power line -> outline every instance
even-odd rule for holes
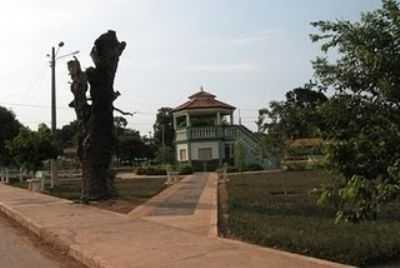
[[[0,105],[10,106],[23,107],[33,108],[48,109],[52,107],[49,105],[41,105],[31,104],[13,103],[6,103],[0,102]],[[55,107],[58,109],[70,110],[70,108],[64,107]]]
[[[24,107],[31,108],[48,109],[52,107],[49,105],[28,104],[20,103],[10,103],[0,102],[0,105],[9,106]],[[155,116],[156,114],[156,112],[152,113],[153,112],[144,112],[139,111],[135,112],[135,115],[148,116]],[[71,108],[67,107],[58,106],[57,109],[68,110],[73,111]]]

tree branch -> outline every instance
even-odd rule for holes
[[[125,116],[134,116],[134,113],[126,112],[125,112],[115,107],[113,107],[113,110],[120,113],[121,114]]]

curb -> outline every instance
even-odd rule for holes
[[[265,251],[278,254],[300,260],[305,261],[303,260],[307,260],[311,263],[319,265],[322,265],[328,268],[358,268],[355,266],[353,266],[334,262],[309,256],[299,254],[272,248],[266,247],[262,247],[252,244],[247,243],[242,241],[224,238],[217,238],[219,239],[225,241],[223,242],[244,246],[261,251]]]
[[[39,238],[43,242],[65,253],[65,255],[70,257],[82,264],[90,268],[112,268],[112,266],[110,265],[99,256],[94,256],[80,249],[79,245],[75,245],[59,236],[55,233],[48,230],[44,227],[34,222],[22,214],[11,207],[1,202],[0,203],[0,213],[4,214],[5,217],[7,217]]]
[[[209,179],[208,178],[209,181],[207,186],[212,185],[211,187],[215,186],[215,190],[214,192],[213,190],[211,203],[214,205],[211,213],[210,222],[210,229],[208,235],[208,237],[218,237],[218,174],[214,173],[211,173]]]

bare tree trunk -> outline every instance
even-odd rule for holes
[[[114,128],[113,119],[113,102],[120,94],[114,90],[113,86],[120,56],[126,47],[126,42],[119,42],[114,31],[108,31],[97,39],[90,54],[96,68],[90,67],[84,73],[77,58],[72,61],[68,62],[68,67],[72,81],[71,90],[74,96],[74,101],[69,105],[74,108],[80,125],[79,130],[79,137],[78,156],[80,160],[82,169],[82,188],[81,197],[82,201],[107,199],[111,198],[114,194],[113,182],[114,178],[111,169],[111,164],[114,148],[114,143],[113,132]],[[88,82],[90,86],[90,99],[87,98],[86,93],[88,89]]]

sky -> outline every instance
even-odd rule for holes
[[[269,102],[283,99],[287,91],[303,85],[313,77],[311,61],[321,54],[319,46],[310,41],[309,34],[317,32],[309,25],[311,21],[343,19],[357,20],[362,12],[375,9],[381,5],[381,0],[180,0],[71,0],[67,1],[51,0],[2,0],[0,11],[0,22],[3,27],[0,36],[1,51],[0,80],[0,105],[12,109],[23,124],[35,129],[42,121],[50,126],[50,75],[49,60],[46,56],[61,40],[66,44],[59,52],[59,56],[80,50],[78,57],[85,68],[93,65],[89,55],[94,39],[111,28],[116,31],[119,39],[127,42],[127,47],[121,57],[114,88],[123,94],[114,105],[123,110],[137,113],[128,119],[128,127],[140,130],[142,134],[148,134],[152,129],[157,109],[161,107],[175,107],[186,101],[188,96],[196,92],[202,86],[220,100],[238,107],[235,117],[237,123],[239,108],[243,124],[254,130],[258,109],[268,106]],[[57,127],[67,124],[75,118],[74,111],[67,107],[72,98],[69,88],[69,78],[66,66],[67,58],[58,60],[56,68],[57,82]]]

